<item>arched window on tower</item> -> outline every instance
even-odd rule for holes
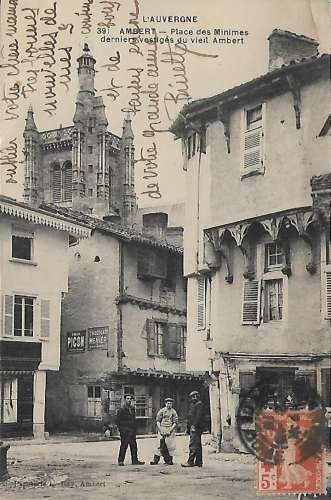
[[[69,202],[72,201],[72,163],[69,161],[63,165],[63,201]]]
[[[52,164],[52,199],[54,203],[65,202],[72,202],[72,164],[69,160],[61,166],[57,163]]]
[[[62,174],[60,164],[53,164],[52,169],[52,198],[54,203],[56,203],[62,201]]]

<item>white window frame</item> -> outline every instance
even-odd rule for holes
[[[16,261],[26,263],[33,263],[34,261],[34,239],[35,237],[34,232],[26,228],[15,226],[12,227],[11,236],[11,256],[10,260],[12,261]],[[13,254],[13,237],[23,238],[31,240],[30,241],[30,259],[26,259],[18,257],[14,257]]]
[[[242,110],[241,117],[241,130],[240,137],[241,135],[240,146],[240,162],[241,178],[255,174],[264,174],[265,170],[265,146],[266,124],[265,113],[266,115],[266,106],[265,102],[256,102],[255,104],[247,106]],[[244,167],[245,141],[245,136],[249,133],[260,128],[261,128],[260,165],[253,165],[249,167]],[[261,106],[262,117],[261,121],[261,125],[258,127],[247,128],[247,116],[249,112],[258,107]]]
[[[281,269],[285,264],[285,259],[284,250],[279,242],[275,241],[271,242],[265,243],[265,248],[264,246],[265,254],[265,263],[266,271],[268,271],[276,269]],[[274,264],[270,264],[269,259],[270,255],[269,251],[270,247],[270,245],[276,245],[276,253],[271,255],[274,255],[276,256],[281,255],[283,260],[279,263]],[[277,250],[282,250],[280,251],[277,252]]]
[[[101,418],[102,416],[102,387],[99,385],[88,385],[87,388],[87,416],[91,418]],[[95,396],[95,392],[96,387],[98,387],[100,391],[100,396],[98,397]],[[89,388],[92,388],[93,396],[89,398],[88,392],[89,394]]]
[[[264,324],[267,323],[273,323],[278,322],[276,323],[283,321],[284,317],[284,283],[283,276],[281,277],[273,277],[266,275],[265,276],[263,280],[263,297],[262,302],[263,306],[262,313],[262,320]],[[270,319],[270,318],[266,321],[264,320],[265,316],[266,298],[267,293],[267,289],[270,284],[270,283],[274,283],[276,282],[281,282],[282,286],[282,301],[283,301],[281,309],[282,309],[282,317],[278,319]]]
[[[36,328],[37,323],[36,318],[36,310],[37,312],[36,303],[36,297],[31,295],[26,295],[15,293],[13,296],[13,317],[12,324],[13,334],[13,338],[35,338],[37,333]],[[32,335],[25,335],[25,299],[32,299],[33,303],[32,309],[33,311]],[[22,297],[22,326],[21,331],[22,329],[22,335],[15,335],[15,297]]]

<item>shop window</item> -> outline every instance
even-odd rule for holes
[[[186,354],[186,329],[185,325],[173,323],[169,323],[165,321],[147,320],[146,326],[147,330],[147,351],[149,356],[158,356],[165,357],[169,359],[183,359]]]
[[[123,396],[130,395],[134,397],[135,395],[135,390],[133,386],[124,386],[123,389]]]
[[[34,233],[16,228],[12,228],[12,258],[24,260],[28,261],[32,261],[33,257],[33,249]]]
[[[145,395],[141,395],[136,397],[135,401],[136,417],[146,417],[148,412],[147,398]]]
[[[264,167],[264,122],[264,104],[260,104],[252,108],[246,109],[243,112],[242,150],[242,175],[261,171]]]
[[[100,386],[96,386],[92,385],[94,386],[88,386],[88,417],[101,417],[102,413],[101,398],[101,388]]]

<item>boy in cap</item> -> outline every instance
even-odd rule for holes
[[[189,456],[186,464],[182,464],[182,467],[193,467],[195,466],[202,467],[202,452],[201,435],[204,429],[204,414],[205,410],[198,391],[192,391],[189,395],[191,402],[190,410],[188,417],[188,431],[190,435],[189,448]]]
[[[161,456],[162,455],[166,464],[169,465],[173,465],[173,457],[175,450],[175,432],[178,421],[178,417],[177,413],[173,407],[173,398],[165,398],[165,406],[157,412],[156,420],[158,431],[158,446],[155,452],[154,457],[150,464],[154,465],[158,464]]]

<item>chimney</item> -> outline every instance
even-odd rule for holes
[[[166,239],[167,226],[168,222],[168,213],[159,212],[157,213],[148,213],[143,215],[143,233],[149,236],[152,236],[158,239]]]
[[[269,42],[269,72],[283,66],[281,65],[288,65],[291,61],[300,60],[303,58],[309,58],[318,55],[318,42],[314,39],[302,35],[298,35],[291,32],[278,29],[274,29],[268,38]]]

